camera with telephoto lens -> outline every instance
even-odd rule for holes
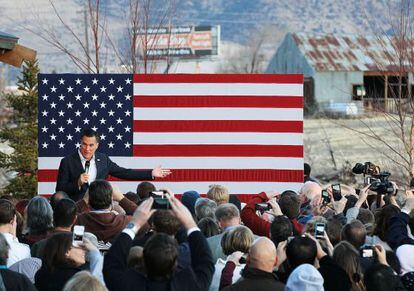
[[[260,212],[261,213],[265,213],[263,212],[268,211],[272,209],[271,205],[268,203],[257,203],[255,206],[255,210]]]
[[[353,173],[356,174],[361,174],[373,176],[378,175],[380,172],[380,168],[374,164],[370,162],[365,162],[364,164],[360,163],[356,163],[352,170]]]
[[[395,194],[396,190],[394,186],[388,179],[391,174],[385,171],[381,171],[379,166],[377,166],[370,162],[365,162],[364,164],[358,163],[353,167],[352,172],[355,174],[361,174],[371,176],[371,179],[368,179],[370,185],[369,189],[375,192],[380,195],[390,195]]]

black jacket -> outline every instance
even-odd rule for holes
[[[84,171],[79,155],[78,150],[76,152],[62,159],[60,163],[56,187],[56,191],[63,191],[69,194],[70,197],[75,201],[81,200],[88,187],[88,184],[83,184],[80,190],[77,183],[79,178],[79,177]],[[97,174],[96,179],[105,179],[110,175],[121,179],[132,180],[152,180],[152,170],[137,170],[127,169],[119,166],[110,159],[106,154],[95,152],[95,161],[97,169]]]
[[[214,271],[214,264],[210,250],[204,235],[199,231],[193,231],[188,238],[190,247],[192,264],[191,268],[184,269],[175,273],[169,281],[152,281],[143,274],[131,269],[127,269],[127,258],[129,250],[132,245],[132,240],[129,235],[122,233],[119,235],[106,255],[105,254],[103,272],[106,285],[109,290],[154,290],[161,291],[165,290],[178,291],[187,291],[207,290],[211,282]]]
[[[38,270],[35,276],[35,284],[36,288],[40,291],[61,291],[67,282],[78,272],[84,270],[81,268],[70,267],[64,268],[58,268],[52,273],[48,271],[43,267]]]
[[[242,278],[238,280],[235,284],[228,286],[221,290],[226,291],[238,290],[249,291],[266,291],[270,290],[277,291],[285,291],[285,285],[279,281],[277,276],[273,273],[266,272],[258,269],[246,267],[241,271]]]
[[[387,236],[387,242],[391,248],[396,249],[400,246],[404,244],[414,244],[414,240],[409,237],[407,227],[409,220],[409,215],[403,212],[401,212],[396,215],[390,219],[390,223]]]
[[[3,270],[3,268],[0,272],[2,279],[7,291],[35,291],[36,289],[35,287],[25,275],[7,269]]]
[[[352,284],[345,270],[344,270],[339,266],[327,255],[319,260],[320,267],[318,270],[321,274],[324,280],[324,287],[325,291],[348,291],[352,288]]]

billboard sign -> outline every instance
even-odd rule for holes
[[[220,26],[179,26],[169,28],[165,27],[154,28],[154,27],[147,29],[147,31],[142,30],[138,31],[141,36],[146,34],[147,50],[147,56],[150,57],[168,57],[166,56],[196,58],[204,56],[218,55],[218,47],[220,35]],[[143,42],[145,38],[141,37]]]

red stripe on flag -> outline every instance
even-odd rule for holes
[[[133,124],[134,132],[264,132],[303,133],[303,121],[258,121],[242,120],[244,121],[236,120],[192,120],[135,120]]]
[[[229,194],[231,195],[235,195],[240,201],[244,203],[248,203],[254,195],[260,194],[258,193],[253,193],[249,194],[245,193],[247,194]],[[175,196],[176,198],[181,200],[182,194],[175,194]],[[204,193],[199,193],[201,197],[206,197],[206,194]],[[289,190],[288,188],[287,190]]]
[[[286,74],[282,75],[264,74],[189,74],[134,74],[134,83],[259,83],[272,83],[295,84],[303,84],[304,78],[302,74]]]
[[[277,96],[141,96],[134,96],[133,103],[134,107],[214,107],[222,107],[245,108],[249,107],[270,108],[303,108],[303,97]]]
[[[303,170],[284,170],[262,169],[257,169],[253,170],[249,169],[173,169],[172,174],[161,180],[164,182],[205,182],[212,181],[245,182],[303,182]],[[55,182],[58,174],[58,170],[38,170],[38,178],[39,182]],[[122,181],[124,180],[113,177],[109,177],[108,181]]]
[[[133,150],[133,156],[150,157],[158,156],[175,157],[173,156],[182,157],[193,157],[197,156],[202,157],[204,156],[209,157],[290,157],[303,158],[303,145],[134,145]]]
[[[254,195],[259,194],[257,193],[246,194],[248,193],[244,194],[238,194],[236,195],[238,199],[242,202],[244,203],[248,203],[253,196]],[[42,196],[46,198],[51,198],[49,197],[53,195],[53,193],[48,193],[50,194],[39,194]],[[182,194],[175,194],[175,197],[179,199],[181,199]],[[199,193],[201,197],[206,197],[206,193]],[[236,194],[229,194],[231,195],[235,195]]]

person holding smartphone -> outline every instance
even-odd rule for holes
[[[103,258],[98,249],[88,240],[83,238],[82,242],[79,241],[81,236],[81,231],[78,227],[76,235],[71,233],[58,233],[50,237],[46,244],[42,262],[42,266],[35,276],[35,285],[38,290],[62,290],[67,281],[75,274],[87,268],[89,271],[103,283],[102,269],[103,263]],[[86,264],[87,258],[89,261],[89,268]]]
[[[204,236],[199,229],[190,212],[179,200],[174,197],[174,193],[169,192],[167,196],[170,202],[171,208],[175,215],[187,232],[187,237],[191,253],[191,266],[176,272],[176,262],[178,255],[178,244],[174,238],[162,233],[157,233],[146,242],[143,252],[143,259],[146,269],[146,274],[138,272],[132,272],[128,270],[127,261],[128,251],[136,234],[148,220],[156,210],[151,208],[155,199],[151,197],[144,201],[136,210],[131,221],[124,229],[114,242],[105,257],[103,272],[108,290],[171,290],[173,285],[173,290],[207,290],[211,283],[214,271],[214,262],[212,258],[211,251]]]

